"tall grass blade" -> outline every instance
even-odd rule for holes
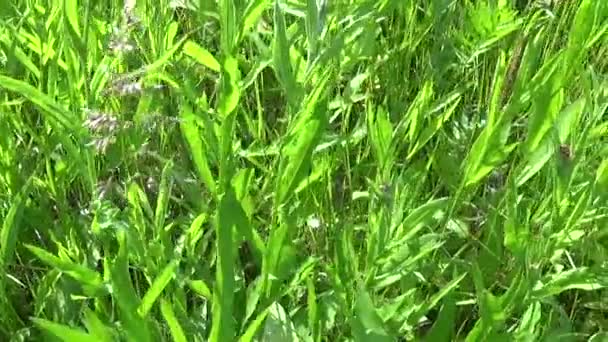
[[[160,306],[162,314],[169,327],[173,341],[178,342],[184,342],[188,341],[184,332],[176,317],[170,302],[164,299],[161,299]]]
[[[275,207],[277,208],[288,200],[301,180],[305,178],[310,168],[312,153],[319,141],[328,119],[326,112],[326,103],[323,98],[329,75],[325,75],[319,82],[313,91],[307,98],[292,128],[282,149],[282,154],[283,158],[279,166],[279,175],[277,179],[275,199]]]
[[[216,187],[215,180],[212,174],[209,163],[206,149],[201,139],[201,135],[198,127],[196,123],[196,118],[189,104],[183,103],[181,107],[181,115],[182,121],[180,125],[182,133],[190,149],[191,156],[199,176],[206,186],[208,191],[215,195],[216,192]]]
[[[205,66],[210,69],[214,71],[219,72],[221,67],[219,63],[211,53],[198,44],[191,40],[185,42],[183,48],[183,52],[188,56],[192,58],[200,64]]]
[[[49,321],[44,319],[38,318],[32,318],[33,322],[39,327],[44,330],[49,332],[56,336],[61,340],[66,342],[79,341],[86,341],[95,342],[99,341],[97,338],[79,329],[75,329],[67,326]]]
[[[146,317],[152,308],[152,307],[163,291],[175,275],[177,268],[179,265],[179,261],[173,260],[168,264],[156,278],[142,299],[137,311],[142,318]]]
[[[237,222],[234,218],[234,211],[240,206],[231,187],[228,187],[220,200],[219,207],[217,214],[216,228],[217,240],[216,246],[217,254],[217,266],[216,281],[213,291],[213,323],[210,336],[210,341],[215,342],[233,340],[235,336],[235,327],[233,319],[234,306],[235,272],[234,266],[235,256],[234,235]]]

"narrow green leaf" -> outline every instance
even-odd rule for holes
[[[430,223],[431,220],[435,220],[443,216],[449,203],[449,198],[446,197],[432,200],[412,210],[403,221],[403,230],[393,238],[398,239],[406,236],[411,236],[418,230],[421,225]]]
[[[175,275],[176,270],[179,264],[179,260],[174,260],[170,262],[156,278],[144,296],[137,310],[138,314],[143,318],[147,316],[153,305],[162,292],[172,279]]]
[[[373,106],[369,105],[367,117],[367,126],[369,134],[370,143],[379,166],[383,169],[390,170],[393,160],[393,155],[390,150],[391,143],[393,135],[393,128],[389,118],[388,113],[384,107],[377,107],[374,111]]]
[[[259,314],[257,316],[253,322],[251,322],[239,340],[239,342],[249,342],[253,341],[257,333],[267,317],[268,316],[270,307],[268,307]]]
[[[241,35],[243,36],[251,30],[258,22],[264,11],[268,8],[270,4],[270,0],[254,0],[248,2],[248,5],[245,10]]]
[[[32,86],[28,83],[5,76],[0,75],[0,87],[4,88],[17,93],[23,96],[41,108],[48,116],[52,123],[62,126],[70,132],[75,131],[77,122],[74,119],[74,115],[59,105],[48,96]]]
[[[595,27],[595,22],[594,18],[595,14],[594,1],[588,0],[582,0],[579,5],[570,29],[568,37],[567,59],[565,65],[569,68],[576,68],[579,62],[579,58],[583,56],[585,52],[585,44],[591,35]]]
[[[530,179],[537,174],[555,153],[555,148],[553,140],[550,136],[545,136],[544,140],[537,146],[536,150],[531,153],[528,153],[524,156],[525,160],[525,165],[517,174],[516,179],[516,183],[518,187],[522,186]]]
[[[173,182],[172,177],[172,173],[173,163],[170,159],[164,167],[161,174],[161,179],[159,187],[154,219],[157,234],[162,234],[164,227],[165,222],[165,218],[168,208],[169,202],[169,198],[171,191]]]
[[[220,96],[220,101],[217,109],[224,118],[233,112],[237,105],[240,97],[239,85],[241,76],[238,66],[238,61],[232,57],[226,57],[222,66],[222,73],[221,82],[222,86]]]
[[[424,303],[418,310],[409,317],[410,324],[416,324],[419,320],[421,318],[428,313],[428,311],[434,308],[443,298],[451,293],[466,276],[468,274],[464,273],[459,276],[454,278],[439,291],[432,296],[427,300]]]
[[[328,79],[327,75],[317,86],[313,92],[307,99],[292,129],[282,150],[282,159],[279,169],[279,176],[277,180],[275,199],[275,206],[277,207],[285,203],[293,193],[298,184],[306,177],[310,167],[312,153],[318,143],[327,122],[326,111],[327,103],[320,98],[324,94]]]
[[[10,52],[9,58],[20,62],[36,79],[40,79],[40,70],[37,66],[23,49],[15,44],[11,39],[9,35],[0,35],[0,42],[2,42],[5,53],[9,54]]]
[[[486,126],[479,137],[474,143],[465,162],[465,167],[464,186],[471,186],[478,183],[504,161],[507,156],[516,148],[517,144],[505,145],[510,134],[511,124],[508,118],[504,118],[494,127]]]
[[[289,317],[282,306],[279,303],[275,302],[269,307],[269,314],[266,319],[262,339],[264,341],[299,341],[296,331]]]
[[[189,281],[188,282],[188,286],[197,294],[209,300],[213,299],[212,298],[212,294],[210,289],[207,285],[203,280],[191,280]]]
[[[7,214],[2,223],[2,230],[0,233],[0,265],[4,266],[12,263],[14,253],[16,246],[21,225],[20,223],[25,203],[23,198],[27,197],[27,194],[34,178],[30,177],[27,182],[22,188],[12,201],[11,205]]]
[[[596,171],[595,182],[597,189],[604,194],[608,193],[608,159],[604,159],[600,164],[597,169]]]
[[[373,341],[395,341],[387,333],[381,318],[377,312],[371,298],[367,292],[361,289],[356,297],[355,314],[351,323],[355,340],[356,342]]]
[[[51,333],[56,336],[61,340],[67,342],[79,341],[83,341],[98,342],[99,340],[95,337],[79,329],[72,328],[67,326],[49,321],[44,319],[38,318],[31,318],[35,325],[44,330]]]
[[[444,299],[444,303],[435,322],[432,327],[429,333],[424,337],[424,341],[432,342],[437,341],[452,341],[456,319],[456,305],[454,299],[449,295]]]
[[[477,183],[486,176],[505,159],[508,154],[514,149],[515,145],[507,146],[505,145],[509,136],[511,118],[501,110],[501,93],[504,81],[504,77],[506,65],[505,58],[505,54],[501,53],[500,57],[497,64],[493,82],[494,82],[486,126],[474,143],[464,163],[465,169],[463,183],[464,187],[473,185]]]
[[[219,0],[220,28],[220,43],[224,56],[232,56],[237,43],[239,31],[238,32],[239,23],[237,15],[237,9],[235,1],[229,0]]]
[[[168,50],[164,52],[161,56],[152,63],[144,67],[143,71],[149,74],[155,71],[165,65],[175,54],[182,46],[187,39],[187,37],[185,37],[180,40]]]
[[[94,99],[98,99],[101,95],[105,87],[111,76],[110,70],[113,68],[113,64],[117,63],[117,59],[112,56],[105,56],[97,64],[92,77],[87,85],[89,88],[91,95]]]
[[[280,273],[280,264],[284,254],[284,248],[286,250],[291,247],[287,238],[290,228],[294,228],[292,218],[281,212],[278,226],[273,229],[267,243],[266,253],[264,257],[262,268],[262,276],[261,293],[266,296],[270,296],[273,285],[273,281],[277,279],[277,274]]]
[[[561,143],[566,143],[569,136],[572,130],[576,128],[580,117],[586,105],[586,101],[584,97],[581,97],[569,105],[564,108],[559,114],[556,121],[556,125],[558,133],[559,141]]]
[[[524,146],[526,153],[533,153],[539,146],[545,136],[553,126],[557,118],[558,113],[561,108],[564,96],[563,91],[560,87],[561,83],[560,75],[556,74],[550,78],[546,84],[542,86],[534,96],[532,100],[532,110],[528,122],[527,138]]]
[[[177,34],[179,27],[179,23],[175,21],[171,21],[168,25],[167,27],[165,36],[164,41],[165,45],[165,49],[170,49],[174,44],[174,40]],[[186,44],[188,43],[187,41]]]
[[[78,11],[79,9],[78,0],[63,0],[63,9],[69,23],[74,32],[79,37],[81,37],[81,33],[79,23],[79,16]]]
[[[417,138],[420,134],[420,130],[422,126],[424,115],[434,95],[434,84],[430,80],[424,83],[422,88],[407,111],[406,117],[408,121],[407,140],[409,144],[414,144]],[[396,141],[394,143],[402,143]]]
[[[588,342],[603,342],[608,340],[608,332],[604,331],[600,331],[592,335],[588,340]]]
[[[181,130],[184,137],[189,146],[191,155],[197,171],[198,175],[212,194],[216,194],[216,184],[209,165],[207,152],[201,140],[201,135],[198,127],[196,123],[196,119],[191,107],[187,104],[183,103],[181,107],[181,115],[182,121],[180,125]]]
[[[173,338],[173,341],[178,342],[184,342],[188,341],[184,332],[176,317],[172,307],[168,301],[161,299],[161,304],[160,306],[162,314],[169,327],[171,334]]]
[[[408,153],[407,159],[411,160],[413,156],[425,146],[436,133],[440,130],[443,125],[451,116],[455,111],[460,102],[461,94],[457,92],[449,96],[436,106],[437,110],[442,108],[447,107],[443,113],[430,123],[429,123],[420,131],[415,142]],[[440,115],[437,113],[432,113],[429,115]]]
[[[321,340],[321,324],[320,315],[317,303],[317,298],[314,281],[312,276],[310,276],[306,278],[307,280],[307,299],[308,309],[307,307],[308,315],[308,324],[313,340],[313,341],[320,342]]]
[[[91,286],[94,288],[100,288],[102,285],[102,281],[100,275],[96,272],[84,266],[75,263],[71,261],[67,261],[59,258],[48,252],[38,247],[27,244],[24,246],[31,251],[36,257],[48,265],[56,268],[83,284]]]
[[[111,329],[105,325],[103,323],[94,312],[87,308],[84,313],[85,315],[84,322],[88,330],[98,341],[105,342],[111,342],[115,340],[113,335]]]
[[[497,298],[485,288],[483,281],[483,276],[478,264],[474,264],[472,274],[476,292],[480,315],[480,318],[467,336],[466,341],[484,341],[501,328],[507,316],[500,302],[500,299]]]
[[[282,86],[289,102],[292,107],[296,107],[299,96],[299,92],[298,87],[291,63],[290,54],[290,48],[287,36],[287,30],[283,11],[279,0],[275,0],[274,9],[274,39],[272,48],[273,54],[273,67]]]
[[[161,56],[152,63],[144,66],[134,71],[123,74],[116,78],[116,81],[126,80],[136,78],[142,75],[151,75],[166,64],[175,54],[182,46],[187,39],[187,37],[184,37],[168,50],[164,52]]]
[[[541,299],[550,296],[556,295],[571,289],[577,289],[587,291],[595,291],[604,288],[608,286],[608,282],[605,276],[601,276],[595,271],[587,267],[581,267],[579,268],[565,271],[553,276],[544,284],[540,284],[533,290],[532,295],[536,298]]]
[[[255,63],[255,65],[251,68],[249,72],[241,82],[240,85],[241,91],[243,92],[256,82],[256,81],[263,70],[267,68],[273,61],[269,58],[262,59],[258,59]]]
[[[220,64],[210,52],[198,44],[190,40],[189,40],[184,44],[183,51],[184,53],[195,60],[199,63],[214,71],[219,72],[220,70]]]
[[[226,56],[222,65],[220,100],[219,98],[218,110],[223,120],[221,125],[220,142],[219,151],[220,149],[220,183],[227,184],[232,177],[234,173],[232,150],[233,146],[233,135],[237,112],[234,112],[238,104],[240,97],[240,92],[239,85],[241,76],[238,65],[238,61],[234,58],[230,56]]]
[[[207,221],[208,217],[206,213],[204,213],[199,215],[194,219],[189,228],[187,232],[187,252],[189,257],[194,257],[196,254],[196,247],[198,242],[203,235],[203,224]]]
[[[317,0],[307,0],[307,8],[305,21],[305,25],[308,44],[308,58],[309,68],[316,57],[318,53],[318,47],[320,40],[319,33],[320,35],[320,23],[319,12],[317,4]]]
[[[111,280],[114,298],[119,309],[121,321],[123,322],[126,335],[130,340],[146,342],[154,340],[149,326],[146,321],[139,316],[137,312],[139,306],[141,302],[135,291],[129,272],[127,237],[126,232],[120,230],[116,235],[119,243],[119,249],[118,254],[108,271]]]
[[[525,312],[522,317],[519,325],[516,331],[516,335],[520,341],[532,341],[537,340],[537,336],[540,329],[537,330],[537,326],[541,318],[542,314],[541,304],[538,302],[533,302],[528,308]]]
[[[228,187],[225,194],[221,198],[219,205],[216,228],[216,241],[217,261],[216,282],[214,288],[213,295],[212,310],[214,318],[210,335],[210,341],[215,342],[230,341],[234,339],[235,333],[235,328],[233,319],[234,291],[235,287],[234,270],[235,255],[234,246],[234,236],[236,223],[234,219],[234,211],[239,205],[234,193],[232,187]]]

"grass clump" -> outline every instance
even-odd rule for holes
[[[25,0],[11,2],[0,9],[0,335],[2,340],[99,341],[296,341],[601,340],[606,339],[605,294],[608,279],[606,233],[608,169],[605,141],[608,100],[607,55],[608,2],[600,1],[314,1],[168,1]]]

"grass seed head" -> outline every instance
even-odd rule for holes
[[[96,111],[91,111],[88,116],[83,125],[90,131],[94,133],[103,132],[110,134],[114,134],[118,130],[120,125],[118,119],[114,116],[109,114]]]

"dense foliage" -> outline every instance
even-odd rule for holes
[[[608,147],[608,1],[418,0],[156,0],[9,0],[0,5],[0,335],[2,341],[383,341],[606,340],[608,299]]]

